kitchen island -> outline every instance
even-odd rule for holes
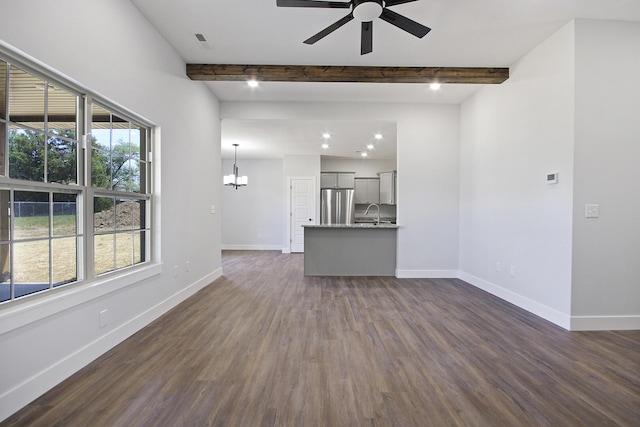
[[[340,224],[324,225],[304,225],[304,275],[309,276],[395,276],[396,260],[396,237],[398,225],[394,224],[379,224],[364,223],[349,225]]]

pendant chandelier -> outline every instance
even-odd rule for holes
[[[248,176],[239,176],[238,168],[236,162],[237,164],[237,148],[240,144],[233,144],[235,152],[234,153],[234,160],[233,171],[231,174],[223,176],[223,181],[224,185],[229,186],[233,186],[237,191],[237,187],[246,186],[248,182]]]

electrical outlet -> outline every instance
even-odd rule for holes
[[[215,214],[216,212],[216,207],[215,205],[211,205],[210,208],[210,212],[211,214]]]
[[[185,272],[189,272],[190,270],[190,263],[189,261],[185,261]]]
[[[599,205],[597,204],[586,204],[585,207],[585,218],[599,218]]]
[[[107,317],[108,310],[106,309],[99,312],[99,328],[102,328],[107,326],[108,322],[108,315]]]
[[[495,270],[496,272],[500,272],[501,270],[501,264],[500,262],[496,262],[495,266]]]
[[[174,278],[177,278],[178,276],[178,267],[176,264],[174,267]]]
[[[516,273],[516,269],[515,266],[510,266],[510,275],[511,277],[515,277]]]

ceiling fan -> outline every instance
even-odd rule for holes
[[[351,8],[350,13],[321,31],[304,41],[305,44],[313,44],[320,40],[352,20],[355,19],[361,22],[361,55],[370,53],[373,49],[373,20],[378,17],[391,24],[419,38],[424,37],[431,29],[395,12],[391,11],[389,7],[418,0],[351,0],[347,2],[310,0],[277,0],[277,7],[300,7],[323,8]]]

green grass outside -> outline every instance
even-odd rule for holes
[[[20,239],[36,237],[45,237],[49,235],[49,216],[35,216],[31,217],[20,217],[14,219],[14,225],[15,239]],[[53,235],[76,235],[76,215],[57,215],[53,217]]]
[[[14,273],[16,283],[46,283],[49,279],[49,216],[36,216],[15,218],[14,229]],[[96,236],[94,244],[95,266],[96,275],[118,268],[124,267],[141,262],[141,255],[140,242],[128,233],[119,233],[115,235],[109,234]],[[76,256],[77,246],[75,237],[65,237],[53,240],[52,254],[54,270],[53,275],[54,282],[62,282],[72,280],[77,276]],[[76,215],[61,215],[54,217],[54,236],[76,236]],[[19,240],[37,238],[37,240],[23,242]],[[4,272],[9,268],[5,265]],[[114,266],[114,251],[116,255]]]

